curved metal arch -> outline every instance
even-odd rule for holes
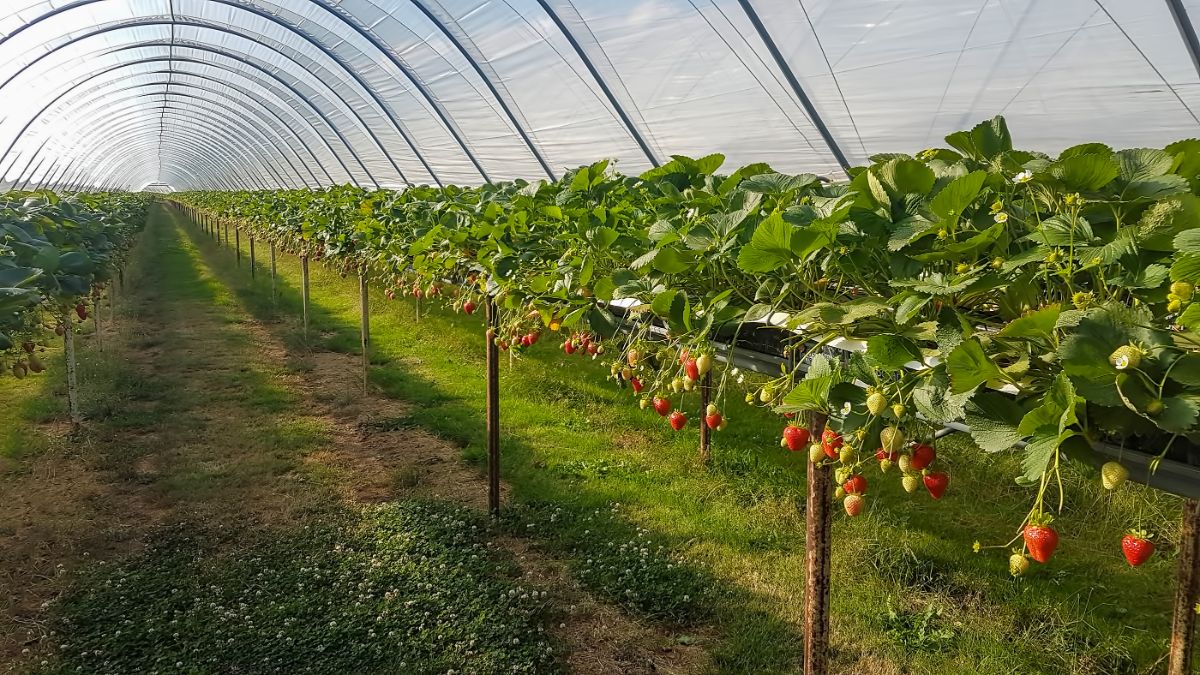
[[[187,118],[203,129],[230,143],[236,140],[241,142],[243,152],[255,152],[262,153],[263,145],[258,141],[251,147],[249,140],[236,135],[231,136],[225,126],[226,119],[215,116],[210,116],[201,109],[181,108],[164,105],[162,111],[162,118],[178,121]],[[119,139],[119,134],[129,131],[129,124],[142,122],[143,118],[130,119],[128,114],[124,112],[105,122],[107,128],[95,130],[96,142]],[[283,186],[290,187],[296,184],[295,178],[284,176],[272,169],[270,162],[260,164],[270,169],[269,173]],[[162,96],[159,92],[124,98],[121,102],[134,98]],[[127,113],[146,113],[147,108],[132,108]],[[184,111],[194,114],[194,118],[177,114]],[[169,92],[170,96],[188,96],[178,92]],[[308,187],[301,179],[300,185]]]
[[[250,41],[277,54],[302,72],[310,72],[288,55],[269,45],[256,41],[252,36],[232,30],[225,26],[213,25],[199,21],[169,21],[153,18],[126,21],[71,38],[27,64],[1,85],[0,89],[46,56],[84,39],[119,30],[148,26],[161,26],[182,25],[226,34]],[[378,187],[378,183],[361,158],[339,128],[312,100],[293,85],[269,70],[238,54],[211,46],[201,45],[187,41],[182,43],[188,48],[219,54],[252,68],[270,78],[302,102],[326,123],[347,149],[369,180]],[[386,151],[381,141],[358,113],[356,108],[337,90],[315,76],[313,80],[332,93],[331,101],[336,99],[344,106],[385,155]],[[359,184],[353,174],[323,136],[318,134],[345,172],[352,183]],[[134,48],[143,44],[156,44],[155,40],[128,46]],[[400,177],[408,182],[401,172]]]
[[[247,116],[245,120],[255,131],[258,138],[276,151],[291,168],[301,183],[308,186],[302,174],[287,155],[279,146],[280,144],[293,152],[303,166],[303,161],[295,150],[277,130],[271,129],[272,133],[268,133],[268,127],[247,103],[219,90],[189,82],[177,82],[173,84],[186,88],[190,88],[204,91],[231,102],[235,108],[244,111]],[[223,81],[203,75],[182,71],[170,71],[170,72],[224,85]],[[82,110],[91,104],[91,100],[82,104],[74,104],[71,113]],[[150,75],[163,74],[168,71],[150,71],[138,75]],[[180,94],[190,99],[208,101],[197,96]],[[137,86],[148,86],[155,83],[147,82]],[[235,117],[235,121],[240,122],[243,118]],[[315,184],[320,182],[312,175]],[[103,125],[111,120],[104,120]],[[143,62],[152,62],[151,59]],[[236,86],[231,88],[237,90]]]
[[[146,113],[146,108],[134,108],[124,110],[113,117],[105,118],[88,134],[89,138],[79,155],[88,156],[97,139],[105,138],[114,127],[128,120],[129,115],[133,113]],[[285,184],[292,184],[297,178],[302,185],[306,185],[302,176],[282,151],[260,132],[252,134],[238,124],[234,127],[244,133],[248,138],[236,137],[240,140],[247,141],[253,140],[257,152],[262,152],[267,148],[273,149],[292,169],[295,177],[290,180],[285,180],[273,169],[269,172]],[[228,133],[229,118],[206,113],[202,117],[207,120],[220,122],[211,132],[225,137]],[[132,97],[126,97],[103,102],[107,104],[123,103],[133,98],[160,96],[159,91],[151,94],[142,94]],[[172,92],[171,95],[193,100],[207,101],[206,99],[179,92]],[[157,86],[163,83],[149,82],[129,88],[130,90],[147,86]],[[76,109],[86,109],[95,101],[90,101]],[[275,157],[268,151],[267,156]]]
[[[647,158],[654,167],[659,167],[661,163],[631,119],[612,91],[607,82],[599,72],[578,41],[546,0],[536,0],[574,50],[605,95],[609,102],[629,131],[634,140]]]
[[[245,11],[296,34],[336,63],[362,87],[389,120],[439,187],[443,185],[393,112],[355,70],[338,55],[306,31],[284,21],[278,16],[256,6],[243,4],[232,0],[209,0],[209,1]],[[76,0],[55,8],[28,21],[0,39],[0,46],[26,29],[69,11],[107,0]],[[461,148],[485,180],[491,182],[486,172],[460,138],[451,131]],[[384,147],[383,153],[405,182],[409,182]],[[179,20],[164,22],[169,25],[187,25]],[[345,20],[335,12],[330,12],[337,18]],[[449,122],[442,120],[450,131]],[[357,30],[353,25],[349,24],[351,28]]]
[[[50,51],[56,51],[82,39],[112,30],[149,26],[185,26],[209,30],[238,37],[268,49],[290,63],[301,72],[309,73],[305,67],[287,54],[267,44],[258,41],[250,34],[241,33],[226,26],[213,25],[200,21],[177,19],[173,21],[154,18],[126,21],[114,26],[71,39],[55,47]],[[206,50],[226,55],[269,75],[321,116],[346,147],[370,182],[378,188],[380,184],[338,127],[307,97],[300,92],[292,85],[270,71],[222,50],[211,48]],[[387,152],[385,144],[359,114],[357,108],[338,91],[319,78],[312,79],[333,95],[330,99],[339,101],[378,148],[380,152],[395,168],[402,181],[411,184]],[[346,169],[351,182],[357,185],[359,181]],[[188,48],[201,49],[197,46],[187,43]],[[436,181],[436,175],[431,174]],[[313,89],[320,90],[320,86]]]
[[[64,177],[59,179],[61,186],[54,189],[69,191],[80,191],[86,189],[105,189],[114,184],[109,182],[106,175],[103,180],[97,180],[91,183],[82,183],[82,176],[76,172],[72,174],[64,174]],[[225,189],[222,184],[214,176],[203,171],[197,175],[191,168],[175,167],[180,170],[190,174],[197,183],[212,186],[212,189]],[[141,142],[142,146],[152,143],[157,143],[158,138],[148,138]],[[142,148],[131,144],[126,151],[127,154]],[[67,175],[71,177],[68,181]],[[197,151],[193,147],[192,151]]]
[[[221,173],[217,162],[206,152],[212,152],[203,145],[175,145],[179,142],[173,138],[161,139],[186,159],[201,167],[208,172],[209,180],[227,190],[234,188]],[[138,153],[149,151],[151,145],[159,142],[157,135],[151,136],[152,130],[148,130],[144,139],[130,142],[115,153],[113,167],[94,177],[94,184],[101,186],[109,185],[111,177],[116,171],[124,168],[127,162],[137,158]],[[82,176],[75,181],[82,180]]]
[[[161,86],[162,82],[143,82],[112,90],[106,90],[102,87],[84,95],[92,97],[73,105],[74,110],[84,110],[90,107],[92,103],[107,97],[113,96],[114,92],[118,94],[148,86]],[[248,136],[253,137],[249,129],[242,124],[242,120],[231,115],[224,121]],[[104,101],[105,105],[128,100],[129,96],[121,99],[111,99]],[[188,83],[180,83],[181,86],[204,90],[204,88]],[[267,169],[267,173],[275,174],[274,168],[260,162],[263,167]],[[165,71],[152,72],[154,71],[138,75],[150,75],[165,74]],[[214,92],[230,100],[236,101],[236,99]],[[276,180],[286,183],[280,176],[276,175]],[[226,129],[222,129],[219,133],[225,133]],[[275,145],[268,141],[268,145]],[[277,152],[282,152],[275,148]]]
[[[500,94],[495,84],[475,58],[449,29],[418,0],[411,0],[412,4],[431,21],[443,35],[459,52],[485,84],[532,155],[551,180],[556,180],[557,176],[511,108],[507,99]],[[435,104],[436,98],[427,92],[391,47],[386,44],[371,28],[359,25],[348,16],[341,16],[344,22],[355,30],[388,58],[397,69],[401,70],[419,89],[429,102],[442,114],[440,103]],[[314,3],[332,13],[340,15],[344,10],[326,0],[313,0]]]
[[[53,99],[37,112],[16,135],[4,152],[0,154],[0,164],[3,162],[16,144],[32,125],[36,121],[50,108],[55,105],[68,95],[81,86],[101,76],[124,67],[128,64],[117,64],[117,65],[103,69],[86,77],[72,85]]]
[[[189,165],[178,166],[194,166],[198,170],[207,172],[210,181],[224,191],[236,189],[233,183],[219,173],[219,168],[210,157],[204,155],[200,149],[194,146],[184,145],[177,145],[178,141],[174,139],[167,139],[163,141],[165,147],[183,158]],[[154,137],[148,137],[137,146],[131,146],[125,159],[115,164],[113,169],[107,173],[100,176],[98,180],[100,184],[110,184],[112,177],[125,170],[128,162],[136,158],[136,153],[151,151],[158,144],[158,139]],[[174,166],[169,170],[173,173],[179,169]]]
[[[194,184],[205,187],[206,189],[223,190],[229,189],[228,184],[212,174],[211,170],[198,160],[199,155],[192,154],[192,164],[175,163],[168,168],[171,177],[178,179],[183,174],[190,175]],[[136,150],[150,150],[149,145],[158,139],[148,138],[142,142],[143,148],[136,148]],[[196,153],[197,149],[191,147],[187,150],[172,148],[172,149],[185,155],[189,152]],[[128,162],[123,162],[117,169],[123,169],[127,166]],[[133,160],[133,149],[129,154],[129,161]],[[106,175],[103,180],[109,181]],[[149,179],[149,173],[145,176]]]
[[[286,184],[278,174],[271,170],[265,174],[259,169],[255,170],[253,166],[256,162],[249,162],[239,153],[245,153],[251,149],[243,142],[240,149],[226,133],[215,140],[208,136],[201,135],[199,131],[178,125],[171,132],[175,137],[184,138],[194,143],[204,140],[216,141],[212,147],[213,154],[219,155],[228,166],[227,173],[241,173],[240,181],[249,178],[262,185],[273,176],[275,181],[282,185]],[[113,134],[104,142],[116,144],[122,142],[123,137]],[[107,158],[92,171],[100,174],[109,163]],[[214,125],[205,121],[203,128],[211,133]],[[266,167],[265,163],[258,161],[259,167]],[[217,152],[226,148],[229,152]],[[169,137],[162,134],[162,138]]]

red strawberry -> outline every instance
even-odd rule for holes
[[[706,426],[711,429],[717,429],[721,425],[723,418],[720,413],[713,413],[705,417]]]
[[[395,296],[395,291],[393,289],[389,289],[385,292],[385,296],[390,300],[395,300],[396,294]]]
[[[655,396],[653,400],[653,406],[655,411],[661,416],[667,416],[671,409],[671,405],[669,399],[659,397]]]
[[[1122,539],[1121,543],[1123,554],[1131,566],[1137,567],[1145,563],[1152,555],[1155,549],[1154,545],[1150,540],[1151,535],[1142,530],[1134,530],[1125,535]]]
[[[861,475],[854,475],[843,484],[843,488],[846,493],[853,495],[861,495],[866,493],[867,489],[867,480]]]
[[[789,451],[800,451],[806,449],[808,445],[810,435],[807,429],[793,424],[788,424],[783,431],[783,438],[787,445]]]
[[[598,349],[598,345],[595,343],[590,341],[586,343],[586,352],[590,355],[595,355]]]
[[[796,414],[792,412],[785,412],[787,413],[783,413],[783,415],[786,419],[791,420],[795,419]]]
[[[844,498],[843,503],[846,513],[851,517],[856,517],[861,514],[864,504],[864,499],[861,495],[855,494],[849,494]]]
[[[687,348],[683,348],[679,355],[679,362],[681,365],[686,364],[689,355],[689,351]]]
[[[931,446],[923,444],[917,444],[913,449],[911,459],[911,466],[912,470],[918,471],[926,468],[933,463],[936,457],[936,450]]]
[[[822,431],[821,442],[822,448],[827,456],[832,459],[840,459],[840,449],[843,444],[843,439],[840,433],[828,427]]]
[[[565,353],[569,355],[573,354],[576,350],[576,346],[574,342],[570,340],[563,342],[562,348]]]
[[[85,320],[88,318],[88,314],[87,309],[85,304],[80,303],[75,306],[75,311],[80,320]]]
[[[899,454],[898,450],[889,453],[882,448],[879,448],[875,454],[875,458],[880,461],[887,460],[894,462],[898,460]]]
[[[535,331],[530,333],[526,336],[529,342],[529,346],[533,345],[539,340],[540,336],[540,332]]]
[[[686,376],[691,380],[695,381],[699,379],[699,371],[696,359],[688,359],[684,365]]]
[[[923,480],[925,486],[933,499],[940,500],[948,486],[949,482],[949,478],[947,474],[940,472],[932,472],[924,475]]]
[[[672,428],[677,431],[681,430],[687,424],[687,416],[682,412],[677,410],[671,413],[668,420]]]
[[[631,385],[633,390],[636,394],[641,392],[644,388],[643,384],[638,377],[634,376],[630,380]]]
[[[1059,541],[1059,537],[1056,531],[1048,525],[1054,520],[1049,515],[1033,516],[1023,531],[1024,539],[1032,558],[1040,563],[1046,563],[1054,553]]]
[[[475,303],[469,300],[468,300],[462,305],[463,312],[469,315],[473,314],[477,307]]]
[[[500,349],[507,351],[509,347],[509,342],[502,340],[498,340],[497,344]]]
[[[439,295],[440,291],[439,287],[436,285],[431,285],[429,289],[427,294],[431,297]]]

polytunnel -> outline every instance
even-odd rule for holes
[[[619,0],[601,3],[554,0],[453,1],[421,0],[85,0],[32,2],[15,0],[0,18],[0,169],[5,187],[138,188],[152,183],[187,188],[444,185],[559,177],[565,170],[603,157],[617,159],[623,172],[636,173],[675,156],[723,152],[732,163],[765,162],[780,171],[809,171],[834,176],[878,153],[920,150],[978,119],[1003,114],[1029,146],[1050,153],[1085,140],[1124,146],[1156,146],[1194,133],[1200,96],[1195,0],[940,0],[916,3],[885,0]]]

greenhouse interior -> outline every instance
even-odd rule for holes
[[[3,673],[638,674],[1189,674],[1200,671],[1200,214],[1200,0],[11,0],[0,7],[0,667]]]

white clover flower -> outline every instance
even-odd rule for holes
[[[1005,212],[999,212],[994,215],[994,221],[997,223],[1003,223],[1007,222],[1009,215]]]
[[[1027,170],[1020,172],[1014,176],[1013,181],[1014,183],[1021,184],[1028,182],[1032,180],[1033,176],[1031,172]]]

